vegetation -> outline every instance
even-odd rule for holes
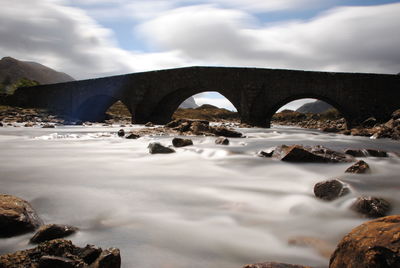
[[[27,79],[28,78],[22,78],[18,80],[14,83],[11,83],[10,78],[7,76],[0,85],[0,93],[3,94],[8,94],[10,95],[14,93],[17,88],[22,87],[26,87],[39,85],[40,84],[36,81]]]
[[[212,121],[219,121],[223,120],[230,121],[238,121],[240,120],[239,116],[237,112],[233,112],[226,109],[216,107],[208,104],[205,104],[197,108],[178,108],[173,115],[171,119],[196,119]]]

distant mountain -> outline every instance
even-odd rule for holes
[[[324,101],[318,100],[317,101],[309,103],[307,103],[299,107],[296,111],[296,112],[305,113],[322,113],[330,109],[335,108]]]
[[[178,107],[181,108],[195,108],[199,107],[195,101],[196,100],[192,97],[191,97],[187,99]]]
[[[20,61],[11,57],[5,57],[0,60],[0,84],[5,85],[10,85],[15,83],[23,78],[36,81],[42,84],[49,84],[63,82],[73,81],[75,79],[70,76],[64,73],[56,71],[50,68],[35,62],[24,61]]]

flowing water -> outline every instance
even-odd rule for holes
[[[367,194],[385,198],[393,204],[392,214],[400,214],[400,159],[395,153],[400,153],[400,142],[384,139],[380,140],[323,133],[309,130],[290,128],[252,129],[237,129],[245,134],[246,138],[231,139],[230,146],[215,145],[213,137],[193,137],[194,146],[177,149],[175,154],[163,155],[150,155],[147,148],[148,142],[158,141],[166,145],[171,144],[171,136],[147,136],[135,140],[121,139],[115,134],[119,127],[84,126],[74,126],[51,129],[12,127],[0,127],[0,192],[15,195],[29,201],[46,223],[70,224],[79,227],[80,231],[69,238],[77,245],[95,244],[104,248],[111,247],[120,247],[123,267],[143,267],[172,268],[186,267],[229,268],[240,267],[244,264],[265,261],[276,261],[325,267],[328,263],[328,258],[314,247],[288,244],[289,240],[300,236],[316,239],[330,250],[349,230],[367,220],[349,210],[349,206],[356,196]],[[282,144],[323,145],[336,150],[351,148],[372,148],[395,152],[387,158],[362,158],[371,166],[372,172],[366,175],[345,174],[344,170],[351,164],[294,164],[256,156],[257,151],[270,148]],[[317,200],[313,195],[313,185],[322,180],[339,177],[351,186],[353,193],[330,203]],[[0,240],[0,254],[33,247],[27,243],[32,234]]]

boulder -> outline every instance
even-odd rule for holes
[[[211,128],[211,132],[217,136],[230,137],[242,137],[242,133],[229,129],[223,126],[217,126],[219,127],[215,127]]]
[[[62,239],[56,239],[40,243],[37,247],[4,255],[0,255],[0,267],[36,267],[40,268],[45,267],[59,268],[57,267],[80,268],[86,267],[97,268],[119,268],[121,264],[121,259],[119,250],[114,248],[103,250],[90,245],[87,245],[84,249],[73,245],[71,241]]]
[[[399,109],[395,111],[394,111],[391,116],[393,120],[394,119],[395,120],[400,119],[400,109]]]
[[[32,122],[28,122],[24,124],[24,127],[32,127],[36,125]]]
[[[215,144],[224,145],[229,145],[229,139],[228,139],[224,137],[220,137],[215,140]]]
[[[183,147],[193,145],[193,141],[190,139],[174,138],[173,137],[172,143],[174,147]]]
[[[377,157],[388,157],[388,156],[387,152],[379,150],[371,149],[366,149],[366,150],[368,154],[368,156]]]
[[[120,137],[124,137],[125,136],[125,132],[124,129],[120,129],[117,133],[118,136]]]
[[[30,240],[31,243],[38,243],[68,236],[74,233],[79,229],[77,228],[72,226],[66,225],[52,224],[48,224],[40,227],[35,234]]]
[[[41,127],[44,128],[55,128],[55,126],[50,124],[45,124]]]
[[[282,263],[272,262],[263,262],[265,263],[261,263],[249,264],[242,267],[243,268],[312,268],[309,266],[295,265]]]
[[[347,168],[345,172],[348,173],[352,173],[361,174],[368,173],[370,172],[370,168],[368,164],[362,160],[359,160],[354,164],[348,168]]]
[[[330,268],[388,268],[392,267],[395,268],[400,267],[400,216],[397,215],[390,216],[381,218],[367,222],[355,228],[340,241],[330,259]]]
[[[17,197],[10,195],[0,194],[0,237],[10,237],[16,235],[21,234],[32,231],[36,229],[41,225],[42,225],[42,221],[28,202]]]
[[[362,126],[367,128],[375,126],[375,125],[377,122],[376,118],[372,117],[370,117],[368,118],[361,123]]]
[[[148,122],[143,126],[150,127],[154,127],[154,124],[152,122]]]
[[[167,147],[166,147],[162,145],[158,142],[153,142],[148,145],[149,153],[152,154],[165,154],[174,153],[175,151],[174,149]]]
[[[349,162],[354,161],[354,159],[345,154],[338,152],[333,151],[327,148],[321,146],[305,147],[298,145],[286,146],[288,145],[283,145],[275,148],[273,155],[273,157],[283,161],[292,162],[316,162],[323,163],[330,162],[334,163],[343,162]]]
[[[317,198],[324,200],[330,201],[336,199],[349,193],[349,189],[347,185],[336,179],[332,179],[334,180],[329,180],[320,182],[314,185],[314,193]]]
[[[370,156],[377,157],[388,157],[388,156],[387,152],[381,150],[369,149],[347,149],[343,152],[346,154],[348,154],[355,157],[366,157]]]
[[[363,215],[370,218],[376,218],[386,216],[389,211],[390,211],[391,207],[390,203],[384,199],[382,198],[368,196],[366,197],[358,197],[354,203],[352,204],[350,208],[354,211]]]
[[[209,122],[207,121],[195,121],[191,123],[190,127],[190,131],[191,131],[196,135],[202,135],[206,133],[210,132]]]
[[[261,157],[264,157],[269,158],[273,156],[274,150],[266,151],[260,150],[262,151],[260,151],[256,154]]]
[[[140,135],[138,135],[134,133],[130,133],[125,136],[126,139],[135,139],[140,138]]]

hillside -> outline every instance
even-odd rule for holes
[[[17,82],[23,78],[31,80],[36,81],[40,84],[50,84],[54,83],[65,82],[75,80],[72,77],[64,73],[56,71],[39,63],[26,61],[20,61],[11,57],[3,57],[0,61],[0,84],[5,86],[13,84]]]
[[[296,112],[303,113],[314,113],[312,114],[322,113],[330,109],[335,108],[323,101],[319,100],[317,100],[317,101],[309,103],[304,104],[297,109]]]
[[[173,119],[198,119],[212,121],[240,121],[238,113],[234,112],[208,104],[204,104],[194,109],[189,108],[187,109],[178,108],[173,115]]]

